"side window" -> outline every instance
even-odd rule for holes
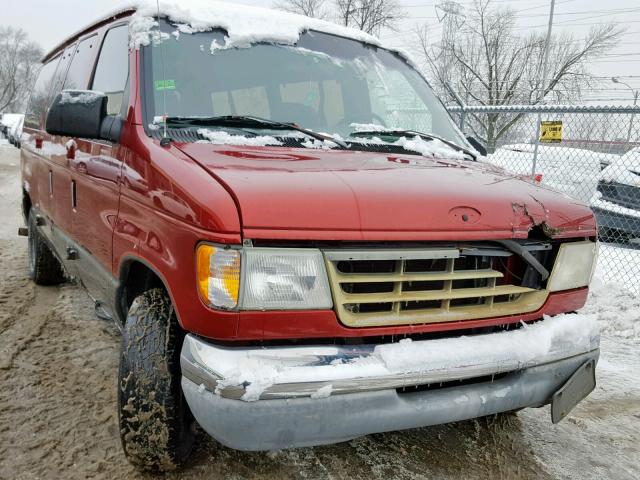
[[[101,91],[107,95],[108,99],[108,104],[107,111],[109,115],[117,115],[121,110],[129,73],[128,40],[128,25],[123,25],[114,28],[108,31],[103,43],[97,65],[92,85],[92,90]]]
[[[43,66],[40,71],[36,82],[31,94],[29,105],[25,117],[24,126],[30,128],[39,129],[43,123],[48,109],[51,97],[53,78],[58,64],[60,60],[60,55]]]
[[[62,56],[54,77],[53,83],[52,98],[59,93],[62,89],[68,68],[74,53],[76,49],[76,44],[67,47]]]
[[[96,47],[97,34],[81,41],[77,47],[66,76],[63,89],[77,89],[82,90],[87,89],[88,81],[92,70]]]

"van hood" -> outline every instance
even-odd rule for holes
[[[447,240],[514,238],[526,238],[531,229],[538,226],[550,237],[592,236],[596,233],[594,217],[588,206],[565,195],[530,183],[485,163],[426,158],[421,156],[333,150],[286,149],[275,147],[242,147],[195,143],[176,144],[227,188],[234,197],[239,208],[244,237],[255,239],[322,240]]]

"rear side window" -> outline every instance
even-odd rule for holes
[[[66,48],[63,54],[57,69],[55,75],[53,82],[52,98],[59,93],[62,89],[68,68],[72,57],[76,49],[76,45],[75,44]]]
[[[77,47],[67,74],[63,89],[78,89],[83,90],[87,89],[90,74],[92,69],[95,56],[97,38],[97,34],[81,41]]]
[[[38,129],[44,124],[44,120],[50,103],[52,89],[52,85],[56,68],[60,60],[60,55],[43,66],[40,71],[34,87],[32,91],[24,123],[25,127]]]
[[[103,43],[96,69],[92,86],[92,90],[104,92],[108,98],[108,115],[114,115],[120,113],[122,107],[125,90],[127,83],[129,71],[128,44],[128,27],[123,25],[109,30]]]

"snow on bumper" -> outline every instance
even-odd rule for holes
[[[372,433],[446,423],[516,409],[547,404],[552,396],[585,361],[597,360],[599,353],[599,337],[595,316],[571,314],[547,319],[514,331],[454,338],[417,341],[404,340],[395,344],[347,346],[311,346],[280,348],[228,348],[215,346],[190,335],[186,337],[181,358],[183,376],[182,387],[195,418],[206,431],[223,444],[240,450],[264,450],[332,443]],[[443,388],[406,390],[402,388],[438,384],[447,383]],[[475,380],[457,384],[445,382]]]

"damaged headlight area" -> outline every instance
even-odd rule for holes
[[[555,292],[574,289],[589,286],[593,276],[597,262],[598,252],[598,243],[590,241],[583,241],[579,242],[564,243],[560,247],[550,279],[547,287],[550,292]]]
[[[197,270],[199,290],[202,300],[213,308],[232,310],[280,310],[331,309],[333,303],[323,256],[318,249],[307,249],[249,248],[240,250],[214,246],[209,244],[200,244],[197,253]]]

